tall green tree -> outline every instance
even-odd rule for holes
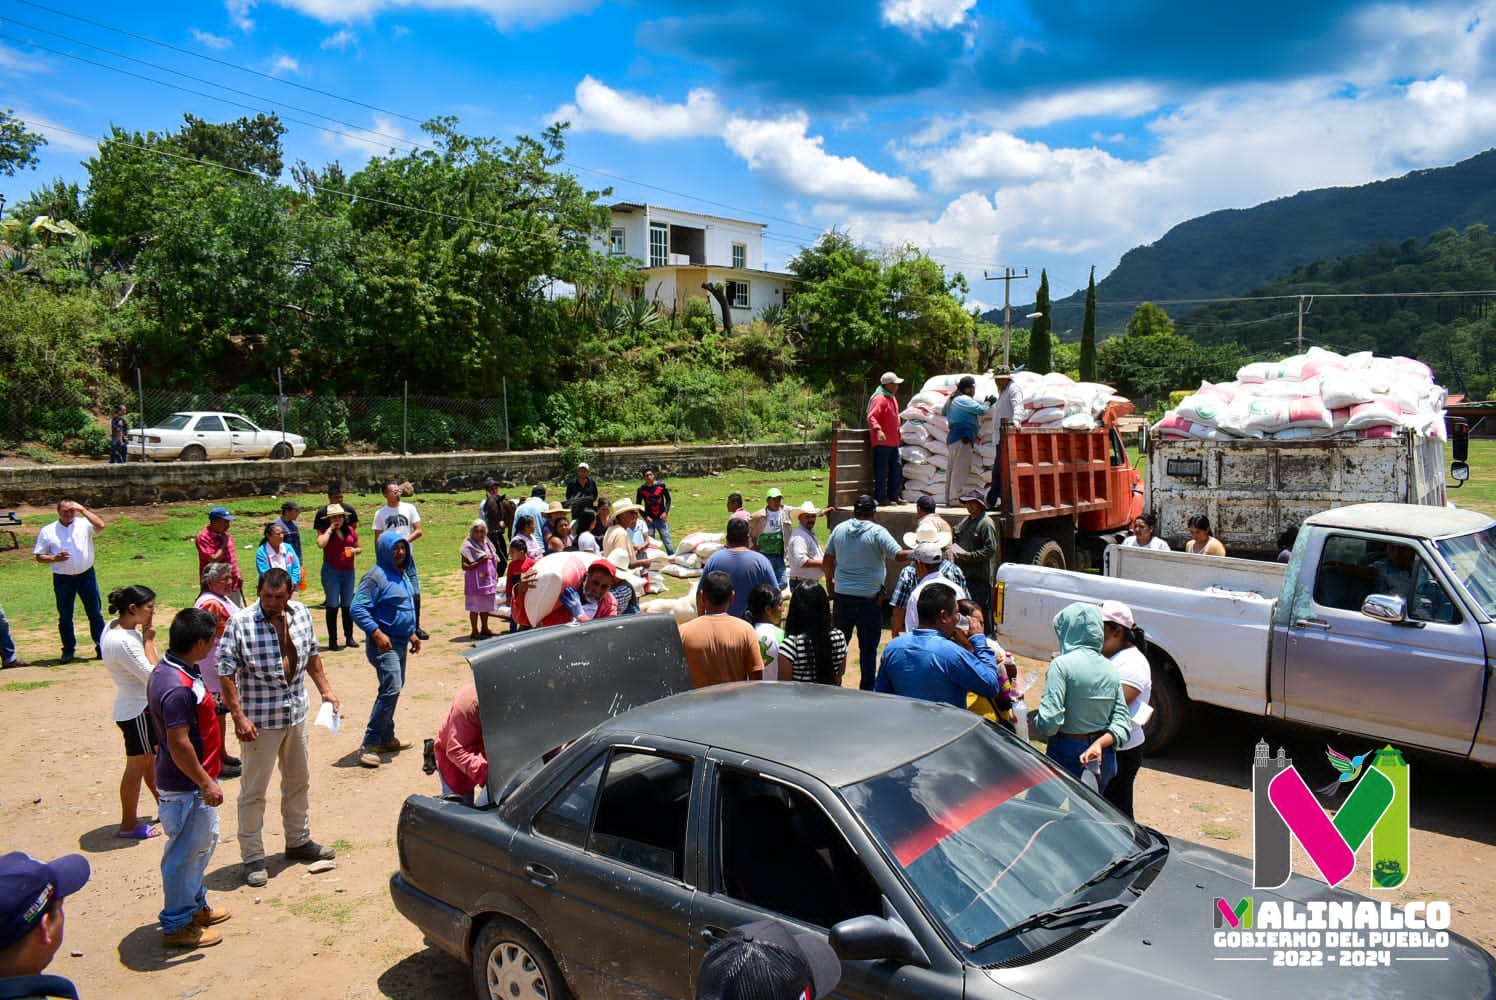
[[[1042,314],[1033,321],[1030,335],[1027,367],[1029,371],[1041,374],[1052,372],[1051,327],[1050,315],[1052,307],[1046,271],[1041,270],[1041,277],[1034,310]]]
[[[1096,335],[1096,296],[1095,269],[1093,265],[1090,271],[1080,345],[1079,362],[1080,381],[1093,382],[1097,380]]]
[[[0,172],[7,176],[13,176],[20,170],[35,169],[38,162],[36,151],[47,143],[46,137],[29,129],[23,121],[15,116],[12,109],[6,108],[0,115]]]
[[[1175,325],[1164,309],[1151,302],[1142,302],[1135,310],[1127,325],[1126,336],[1154,336],[1164,334],[1173,334]]]

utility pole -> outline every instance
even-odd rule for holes
[[[1298,312],[1297,319],[1298,323],[1297,340],[1298,354],[1304,354],[1304,338],[1303,327],[1304,315],[1312,306],[1313,296],[1308,296],[1308,304],[1305,303],[1306,296],[1300,295],[1298,298]]]
[[[1012,267],[1004,267],[1003,274],[999,275],[988,274],[984,269],[984,280],[1002,280],[1004,284],[1004,325],[1003,348],[1003,365],[1005,369],[1011,370],[1010,355],[1011,324],[1010,309],[1010,289],[1012,280],[1025,280],[1030,276],[1026,267],[1020,275]]]

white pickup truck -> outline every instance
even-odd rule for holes
[[[1154,685],[1146,745],[1159,750],[1177,735],[1195,701],[1496,764],[1496,521],[1482,514],[1457,509],[1378,503],[1348,506],[1312,516],[1305,522],[1287,565],[1110,546],[1103,576],[1008,563],[999,570],[996,612],[1000,642],[1018,654],[1047,660],[1057,647],[1052,618],[1073,601],[1127,603],[1146,632]]]

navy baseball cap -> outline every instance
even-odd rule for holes
[[[80,854],[66,855],[49,863],[40,861],[22,852],[13,852],[0,856],[0,949],[7,948],[25,938],[37,925],[52,902],[77,892],[89,879],[91,871],[88,861]]]
[[[854,502],[854,513],[859,514],[875,512],[877,508],[877,503],[871,495],[863,494],[857,497]]]
[[[231,521],[235,518],[233,515],[226,507],[220,506],[216,506],[208,512],[208,520],[221,519]]]

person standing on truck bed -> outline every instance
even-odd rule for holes
[[[846,637],[855,633],[858,640],[862,690],[872,690],[876,676],[878,647],[882,629],[881,606],[885,593],[886,560],[908,561],[911,551],[901,548],[891,534],[874,520],[877,506],[873,496],[862,494],[855,499],[853,511],[854,518],[840,524],[831,532],[823,556],[823,567],[831,588],[830,595],[834,601],[834,624]]]
[[[894,371],[887,371],[880,377],[880,386],[869,400],[867,417],[873,453],[875,482],[874,497],[878,506],[898,502],[902,487],[899,454],[901,435],[899,424],[899,407],[895,393],[903,381]]]
[[[1226,547],[1219,539],[1212,536],[1210,520],[1204,514],[1198,514],[1191,517],[1187,523],[1192,540],[1185,546],[1188,553],[1223,557],[1227,555]]]
[[[967,489],[975,443],[981,419],[996,401],[998,397],[991,397],[982,403],[975,399],[975,378],[966,374],[958,381],[956,391],[949,396],[941,412],[949,421],[948,445],[949,457],[946,491],[946,504],[952,507]]]
[[[969,515],[955,526],[951,556],[964,575],[969,596],[980,608],[990,636],[994,627],[993,618],[992,565],[998,554],[998,535],[986,508],[984,493],[980,488],[973,488],[960,495]]]

